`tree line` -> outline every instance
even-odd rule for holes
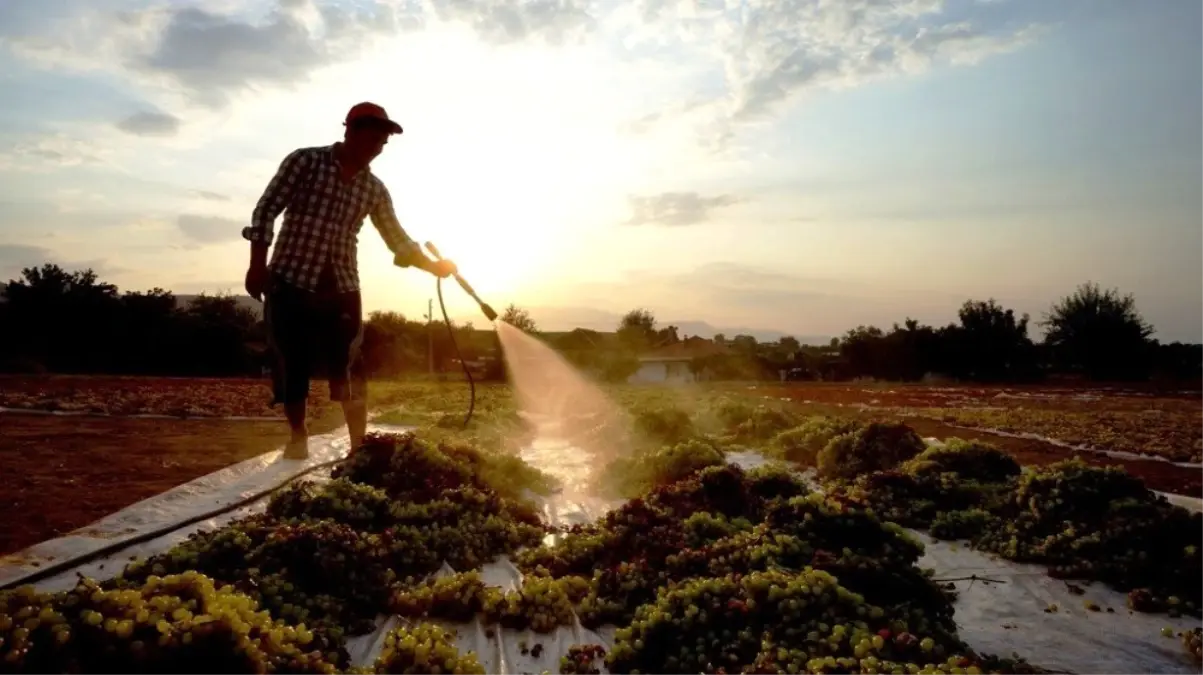
[[[1088,282],[1052,305],[1040,324],[1046,332],[1039,342],[1028,335],[1032,320],[992,300],[967,300],[958,312],[958,321],[938,328],[908,318],[886,330],[876,326],[859,326],[823,345],[805,345],[791,337],[761,342],[751,335],[717,336],[710,340],[680,336],[677,326],[659,326],[652,311],[637,308],[625,314],[611,334],[581,328],[559,333],[542,332],[527,310],[511,305],[501,319],[547,342],[571,362],[605,380],[623,381],[639,368],[639,356],[685,342],[693,355],[688,368],[699,377],[714,379],[775,379],[841,381],[863,378],[913,382],[934,376],[974,382],[1035,382],[1057,375],[1104,381],[1160,380],[1197,385],[1203,377],[1203,344],[1163,343],[1151,338],[1154,329],[1138,312],[1133,297]],[[69,272],[53,264],[27,269],[0,289],[0,370],[10,372],[200,376],[258,376],[271,362],[264,327],[256,312],[229,295],[199,295],[184,302],[164,289],[123,293],[90,270]],[[505,378],[496,331],[475,329],[471,323],[453,324],[450,330],[440,321],[415,320],[394,312],[373,312],[366,320],[362,355],[373,377],[401,377],[430,371],[458,371],[455,346],[483,379]]]

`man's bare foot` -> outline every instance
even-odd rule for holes
[[[309,458],[308,445],[308,435],[301,436],[293,436],[285,447],[283,455],[285,459],[303,460]]]

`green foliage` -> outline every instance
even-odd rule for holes
[[[538,332],[537,324],[526,309],[521,308],[511,303],[503,311],[499,318],[502,321],[529,334],[534,334]]]
[[[1082,285],[1072,294],[1053,305],[1043,323],[1047,330],[1045,340],[1063,366],[1080,370],[1096,380],[1123,380],[1146,376],[1151,345],[1147,340],[1154,330],[1138,312],[1132,295],[1120,295],[1117,289],[1104,290],[1093,282]]]

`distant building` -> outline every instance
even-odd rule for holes
[[[704,368],[698,371],[694,364],[696,359],[727,354],[729,350],[723,346],[702,338],[691,337],[679,342],[656,349],[639,357],[639,369],[628,378],[628,383],[635,384],[653,383],[658,384],[687,384],[711,379],[712,375],[708,369]]]

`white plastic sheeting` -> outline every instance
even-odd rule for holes
[[[1082,673],[1198,673],[1198,669],[1188,660],[1178,638],[1163,638],[1161,628],[1188,629],[1198,621],[1128,613],[1124,595],[1097,585],[1087,586],[1084,597],[1071,594],[1064,583],[1048,577],[1040,567],[1016,565],[919,534],[928,549],[920,564],[935,569],[938,580],[975,575],[1003,583],[959,582],[956,616],[962,637],[978,651],[1007,655],[1014,652],[1043,667]],[[307,468],[345,455],[349,442],[342,431],[313,438],[310,460],[284,460],[278,450],[237,464],[133,505],[65,537],[49,541],[0,559],[0,584],[8,583],[55,562],[87,554],[119,541],[235,503],[275,485]],[[558,673],[558,662],[572,644],[612,644],[614,630],[606,626],[596,633],[577,625],[547,635],[494,628],[490,639],[487,628],[479,621],[451,626],[462,650],[473,650],[489,673]],[[36,584],[42,589],[64,589],[73,586],[77,573],[102,578],[116,573],[132,556],[144,557],[164,551],[198,530],[215,528],[263,509],[262,501],[127,548],[107,558],[81,565]],[[525,458],[570,483],[588,471],[588,459],[569,448],[545,442],[529,449]],[[589,522],[615,504],[575,501],[559,495],[544,501],[545,514],[553,523]],[[356,665],[370,664],[378,653],[385,633],[400,621],[394,617],[380,617],[376,632],[349,640],[348,648]],[[504,557],[482,569],[485,581],[504,588],[515,588],[521,582],[521,573]],[[764,458],[750,451],[729,453],[729,460],[747,468],[763,463]],[[1088,599],[1115,613],[1088,611],[1083,604]],[[376,431],[397,431],[401,428],[372,425]],[[543,649],[537,658],[532,651],[537,644]],[[1057,612],[1045,612],[1053,603],[1059,606]],[[1201,508],[1197,500],[1183,505]],[[446,565],[440,574],[453,573]]]

